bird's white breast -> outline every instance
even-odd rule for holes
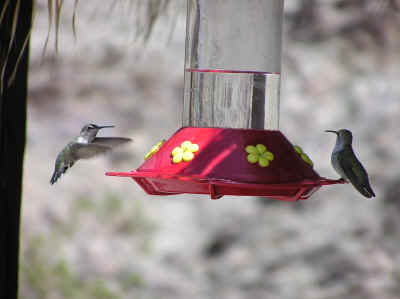
[[[77,139],[78,144],[79,143],[82,143],[87,144],[88,142],[89,141],[85,138],[81,136],[80,135]]]

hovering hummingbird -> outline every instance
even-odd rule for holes
[[[336,143],[331,156],[331,162],[333,167],[336,171],[343,179],[347,180],[363,195],[368,198],[375,197],[375,194],[370,185],[367,172],[357,158],[352,148],[352,133],[348,130],[342,129],[338,131],[328,130],[324,131],[334,133],[337,135]]]
[[[94,124],[86,124],[81,130],[80,135],[66,145],[62,151],[57,156],[55,163],[55,169],[51,178],[50,183],[52,185],[66,172],[68,168],[72,167],[77,160],[81,159],[88,159],[100,154],[108,152],[114,147],[131,141],[129,138],[115,137],[96,137],[99,130],[105,128],[112,128],[115,126],[98,126]]]

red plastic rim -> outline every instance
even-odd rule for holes
[[[208,194],[213,200],[225,195],[248,196],[264,196],[279,200],[294,201],[307,199],[322,186],[346,182],[342,180],[331,180],[319,176],[310,165],[306,163],[294,149],[292,145],[280,131],[257,130],[214,128],[201,128],[185,127],[180,129],[150,158],[143,163],[137,170],[128,172],[106,172],[107,176],[131,177],[150,195],[196,194]],[[261,167],[257,164],[248,163],[246,145],[263,144],[274,156],[268,167]],[[171,153],[173,149],[180,146],[185,141],[189,141],[198,145],[199,149],[194,155],[193,160],[188,162],[173,163]]]

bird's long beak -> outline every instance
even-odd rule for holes
[[[112,128],[116,126],[112,125],[108,125],[110,126],[97,126],[98,129],[108,128]]]
[[[338,135],[338,132],[333,130],[325,130],[325,132],[329,132],[334,133],[337,135]]]

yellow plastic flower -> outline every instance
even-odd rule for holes
[[[248,162],[254,164],[258,162],[258,165],[262,167],[268,167],[270,163],[274,158],[274,157],[273,153],[268,151],[266,146],[262,144],[257,144],[256,146],[250,145],[246,146],[245,150],[248,154],[247,158]]]
[[[189,141],[185,141],[183,142],[182,142],[181,146],[177,147],[174,148],[171,153],[173,163],[179,163],[183,161],[188,162],[194,159],[194,153],[198,151],[200,149],[199,148],[198,144],[194,144]]]
[[[313,163],[312,161],[307,154],[305,154],[300,146],[296,145],[294,145],[294,148],[295,150],[300,156],[304,161],[312,167],[313,167]]]
[[[164,140],[162,140],[152,147],[149,152],[145,155],[145,160],[149,159],[152,156],[157,152],[159,151],[160,147],[164,144],[166,140],[162,139]]]

